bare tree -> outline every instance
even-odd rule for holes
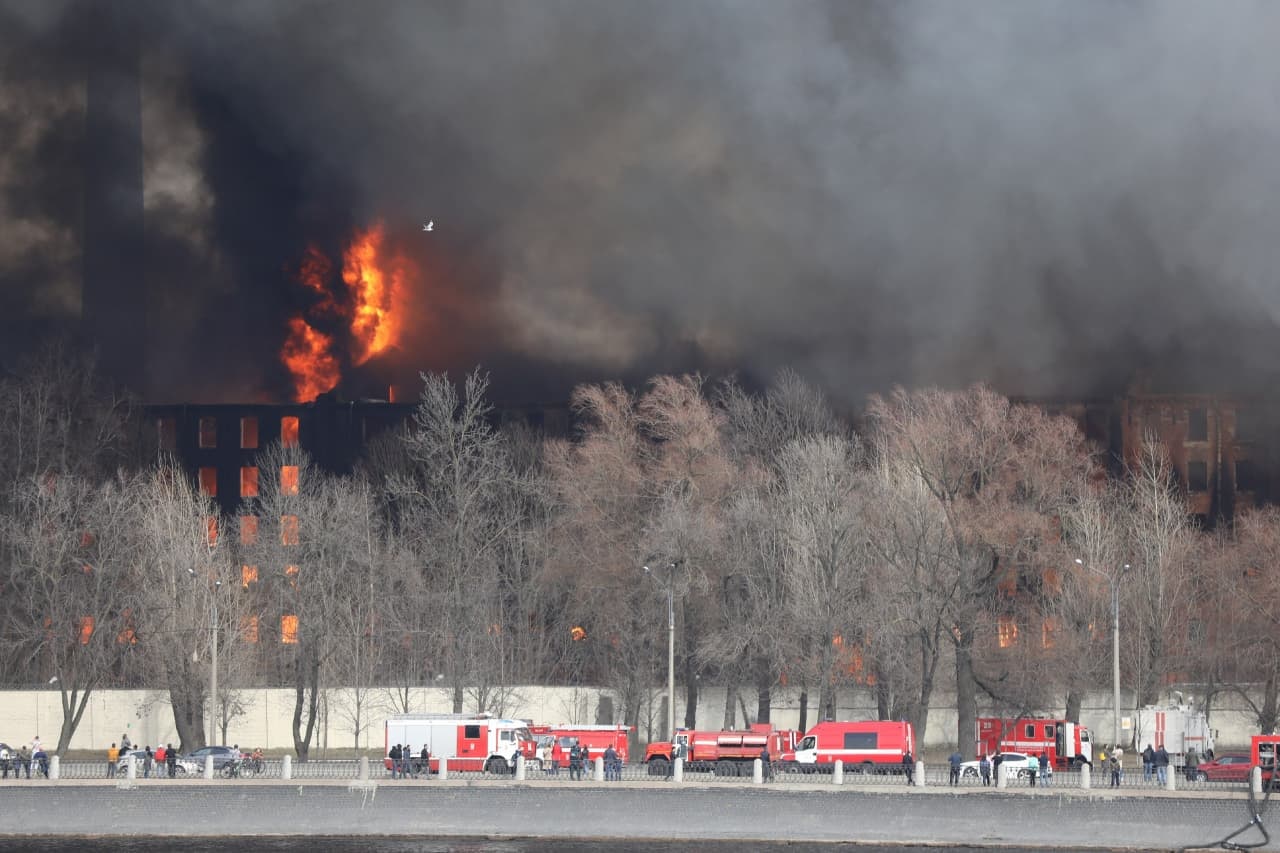
[[[64,755],[94,690],[121,677],[137,639],[127,597],[131,553],[128,482],[114,479],[99,486],[76,475],[50,475],[20,481],[10,494],[9,511],[0,518],[0,538],[4,552],[5,657],[18,662],[17,671],[39,673],[42,685],[46,675],[57,683],[61,696],[63,713],[56,751]]]
[[[230,549],[223,534],[222,523],[212,499],[199,493],[184,471],[168,461],[145,473],[133,490],[135,501],[131,527],[137,540],[129,585],[131,614],[136,622],[137,650],[141,665],[155,677],[164,678],[182,748],[188,750],[206,744],[205,714],[211,658],[210,652],[215,598],[225,597],[237,578]]]

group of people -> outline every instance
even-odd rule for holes
[[[0,777],[7,779],[11,770],[15,780],[22,778],[31,778],[33,770],[39,775],[49,777],[49,759],[39,737],[35,736],[30,745],[25,744],[15,749],[11,749],[6,745],[0,743]]]
[[[415,759],[411,745],[396,744],[391,749],[388,756],[391,763],[391,771],[392,779],[417,779],[420,774],[430,778],[430,752],[427,744],[423,745],[419,754]]]
[[[154,768],[158,770],[157,777],[163,777],[167,774],[168,778],[176,778],[178,751],[169,743],[153,748],[147,744],[139,757],[144,778],[149,778]],[[119,746],[113,742],[107,752],[107,764],[106,773],[108,779],[116,776],[120,758],[127,755],[136,748],[126,733],[121,735]]]
[[[1153,748],[1151,744],[1147,744],[1141,754],[1142,758],[1144,781],[1151,781],[1153,777],[1162,785],[1166,784],[1168,777],[1168,769],[1170,765],[1170,757],[1163,743],[1157,748]],[[1195,781],[1200,761],[1200,756],[1195,748],[1191,747],[1186,754],[1184,764],[1184,774],[1187,781]],[[1212,750],[1207,750],[1205,758],[1210,761],[1213,757]]]

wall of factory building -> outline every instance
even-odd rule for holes
[[[141,744],[178,743],[166,692],[146,690],[105,690],[94,693],[70,748],[74,750],[104,750],[126,732],[132,741]],[[591,688],[529,686],[511,689],[506,716],[546,723],[622,722],[621,708],[608,691]],[[227,740],[244,748],[261,747],[268,750],[293,750],[291,725],[295,696],[290,689],[255,689],[240,692],[247,712],[230,723]],[[55,745],[62,717],[60,695],[55,691],[10,691],[0,691],[0,740],[17,746],[38,734],[46,744]],[[347,753],[356,746],[350,711],[350,690],[329,690],[311,757],[321,758],[329,751]],[[1210,721],[1217,734],[1219,749],[1247,744],[1257,728],[1243,701],[1226,697],[1215,701]],[[956,711],[945,704],[951,697],[939,696],[929,715],[925,748],[952,748],[956,741]],[[1109,741],[1112,729],[1111,694],[1103,689],[1086,697],[1080,721],[1091,729],[1099,742]],[[376,751],[382,748],[382,721],[394,711],[386,695],[374,690],[369,696],[368,723],[359,738],[359,748]],[[839,719],[875,719],[875,696],[866,691],[850,690],[840,697]],[[723,722],[725,689],[702,689],[696,726],[717,729]],[[642,742],[661,738],[666,708],[658,692],[643,712],[639,735]],[[775,726],[794,729],[799,723],[798,695],[776,690],[772,715]],[[411,698],[414,712],[451,712],[450,694],[443,689],[417,689]],[[683,720],[683,698],[678,691],[677,724]],[[816,706],[809,707],[808,724],[818,721]],[[742,697],[754,711],[754,694]],[[1185,701],[1195,701],[1188,692]],[[1133,713],[1122,709],[1122,717]]]

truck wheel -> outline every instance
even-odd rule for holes
[[[668,774],[669,761],[661,758],[655,758],[648,761],[648,775],[664,777]]]
[[[493,757],[486,762],[485,771],[495,775],[509,775],[510,768],[508,764],[504,759],[497,757]]]

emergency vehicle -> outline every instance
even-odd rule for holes
[[[1280,790],[1280,766],[1278,762],[1280,758],[1280,734],[1254,735],[1251,740],[1251,761],[1252,765],[1261,767],[1261,773],[1264,790],[1269,786],[1274,790]]]
[[[979,717],[976,721],[976,742],[979,755],[993,755],[999,752],[1019,752],[1038,756],[1047,751],[1054,766],[1060,769],[1072,769],[1086,763],[1092,765],[1092,745],[1089,730],[1083,726],[1064,719]]]
[[[864,721],[822,721],[806,732],[794,749],[783,753],[782,760],[803,772],[831,772],[837,759],[842,761],[846,769],[852,772],[902,772],[902,758],[909,753],[914,757],[916,752],[913,727],[909,722],[868,720]]]
[[[623,764],[629,761],[628,737],[632,727],[624,725],[580,725],[560,724],[556,725],[533,725],[529,727],[537,746],[535,762],[538,769],[550,767],[552,747],[558,740],[561,750],[559,766],[565,769],[569,764],[569,751],[575,743],[588,750],[590,760],[603,756],[609,746],[613,746]]]
[[[686,770],[709,772],[722,777],[752,775],[754,760],[761,757],[762,751],[767,745],[772,761],[780,760],[784,753],[794,750],[798,731],[774,729],[770,723],[756,723],[747,730],[722,730],[718,731],[678,729],[675,740],[680,746],[680,754]],[[644,759],[649,775],[665,775],[672,758],[672,741],[661,741],[648,744]]]
[[[510,773],[514,768],[517,754],[523,754],[527,761],[535,756],[535,744],[526,722],[519,720],[494,718],[487,715],[443,714],[413,714],[393,717],[385,720],[384,765],[390,770],[389,751],[394,744],[407,745],[416,759],[424,744],[428,746],[431,772],[438,772],[439,758],[447,758],[449,770],[484,771],[492,773]]]
[[[1194,746],[1199,757],[1203,757],[1207,750],[1214,749],[1214,737],[1204,713],[1186,705],[1164,707],[1147,706],[1137,712],[1137,726],[1135,732],[1135,747],[1140,751],[1150,744],[1154,750],[1163,745],[1169,755],[1171,766],[1184,767],[1187,751]]]

